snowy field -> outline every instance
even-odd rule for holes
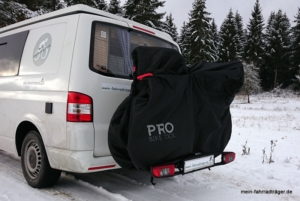
[[[247,105],[245,97],[237,96],[231,107],[233,126],[232,137],[226,149],[237,153],[236,160],[231,164],[214,168],[182,176],[164,179],[156,179],[156,186],[151,185],[149,175],[142,172],[123,170],[118,170],[88,174],[68,174],[64,173],[55,187],[39,190],[29,187],[23,177],[20,164],[20,159],[4,152],[0,151],[0,201],[29,200],[49,201],[56,200],[86,200],[90,201],[97,200],[134,200],[138,201],[147,200],[222,200],[231,200],[235,201],[246,200],[265,200],[300,201],[300,98],[290,93],[279,96],[275,94],[265,93],[250,97],[251,103]],[[285,191],[281,194],[277,193],[265,194],[269,190]],[[260,190],[266,192],[259,194],[255,193]]]

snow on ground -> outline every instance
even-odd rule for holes
[[[60,200],[155,200],[268,200],[296,201],[300,199],[300,98],[290,93],[279,95],[275,93],[264,93],[256,96],[250,96],[251,104],[246,104],[246,97],[237,96],[231,107],[233,126],[232,138],[225,150],[237,152],[236,160],[231,164],[197,172],[183,176],[178,176],[171,178],[154,180],[157,184],[153,187],[150,181],[150,177],[147,173],[124,169],[87,174],[70,174],[64,173],[55,187],[37,190],[29,187],[23,177],[20,164],[20,159],[4,152],[0,151],[0,201],[29,200],[39,200],[43,201]],[[273,190],[286,191],[281,194],[255,194],[255,190]],[[247,152],[250,147],[250,154],[243,154],[243,144]],[[273,144],[273,151],[271,151],[271,140]],[[270,154],[274,162],[270,163]],[[241,191],[247,191],[247,194],[242,194]],[[265,150],[265,155],[263,158],[263,150]],[[287,195],[287,191],[292,192]]]

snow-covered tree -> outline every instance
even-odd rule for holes
[[[291,84],[291,79],[289,78],[290,56],[291,38],[290,23],[285,13],[284,15],[280,9],[276,14],[272,12],[268,22],[266,34],[266,58],[265,56],[266,64],[266,69],[269,77],[262,77],[263,84],[264,88],[268,89],[272,89],[276,88],[278,84],[283,86],[281,87],[286,87]]]
[[[125,15],[124,14],[123,10],[120,4],[120,0],[110,0],[110,2],[108,8],[108,12],[114,14],[121,16]]]
[[[261,89],[260,85],[260,81],[259,77],[258,68],[253,65],[255,64],[251,63],[249,64],[245,62],[243,62],[244,70],[244,85],[243,85],[240,93],[248,96],[248,103],[250,103],[250,95],[257,93]]]
[[[294,19],[295,26],[292,27],[292,54],[291,59],[292,63],[291,70],[291,74],[294,75],[296,74],[296,80],[294,77],[294,84],[296,88],[294,89],[299,90],[300,90],[300,8],[299,6],[297,15],[295,17],[295,21]]]
[[[100,10],[107,11],[108,7],[108,6],[105,0],[94,0],[96,5],[95,9],[96,8]]]
[[[25,4],[29,10],[34,11],[40,10],[41,8],[44,4],[44,0],[13,0],[9,2],[16,2],[20,4]]]
[[[160,13],[156,12],[157,9],[164,6],[165,1],[155,0],[127,0],[124,5],[124,8],[125,12],[124,17],[129,19],[146,25],[160,30],[163,28],[163,24],[162,20],[165,14],[166,13]]]
[[[295,79],[292,81],[294,81],[293,85],[293,89],[300,92],[300,71],[297,71],[299,72],[295,75]]]
[[[183,22],[183,25],[181,29],[180,35],[178,41],[179,47],[180,45],[181,52],[186,61],[186,62],[188,65],[191,64],[190,59],[190,31],[189,27],[187,23]]]
[[[247,42],[245,48],[245,55],[244,59],[248,62],[252,62],[258,67],[260,67],[263,61],[264,49],[264,21],[262,13],[262,10],[260,6],[259,0],[256,0],[253,11],[252,12],[251,17],[247,26],[248,31],[247,34]]]
[[[66,6],[65,2],[64,2],[60,0],[45,0],[43,1],[44,3],[42,7],[42,9],[46,12],[50,12],[61,9],[65,8]]]
[[[195,0],[193,4],[193,8],[189,14],[190,18],[189,21],[189,25],[191,34],[190,39],[191,46],[190,47],[191,55],[190,55],[192,64],[193,63],[199,61],[199,60],[214,61],[217,59],[217,52],[213,51],[215,50],[214,45],[212,38],[211,26],[210,22],[211,22],[210,14],[206,10],[206,0]]]
[[[226,18],[222,24],[220,30],[220,44],[219,53],[220,61],[222,62],[226,62],[238,60],[240,55],[238,53],[238,42],[239,37],[238,37],[236,21],[232,11],[232,9],[231,8]]]
[[[166,17],[166,19],[164,23],[162,31],[163,31],[169,34],[176,43],[178,39],[178,34],[176,25],[174,23],[174,17],[173,19],[171,12],[169,16],[168,14]]]
[[[94,7],[96,6],[94,0],[63,0],[66,2],[67,6],[77,5],[78,4],[82,4],[96,8]]]
[[[216,53],[216,57],[215,60],[212,61],[215,62],[219,60],[219,52],[220,40],[217,26],[214,19],[213,18],[211,25],[211,29],[212,37],[214,52]]]
[[[267,49],[271,50],[271,45],[272,47],[271,41],[275,18],[276,16],[276,12],[272,11],[269,16],[265,30],[264,40],[265,49],[263,55],[264,64],[260,67],[260,72],[259,70],[261,81],[261,85],[264,90],[268,90],[273,89],[274,85],[274,70],[271,68],[270,68],[272,60],[271,58],[270,60],[268,59],[272,56],[270,54],[266,52]]]
[[[43,13],[42,10],[34,11],[31,10],[27,8],[28,7],[24,4],[21,4],[14,1],[5,0],[1,0],[3,1],[0,1],[0,28],[17,22],[37,16]]]
[[[69,6],[80,4],[83,4],[97,9],[106,11],[107,9],[107,4],[105,0],[64,0],[67,4]]]
[[[238,59],[242,59],[244,56],[244,49],[246,41],[245,33],[244,31],[243,24],[243,20],[241,15],[236,10],[235,18],[237,34],[238,39],[237,42],[237,57]]]

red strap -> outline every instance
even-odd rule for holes
[[[136,66],[133,66],[133,72],[136,72]]]
[[[140,82],[143,78],[148,77],[152,77],[153,75],[153,73],[145,73],[147,74],[143,74],[139,76],[137,76],[137,78]]]

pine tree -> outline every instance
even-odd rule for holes
[[[215,59],[211,61],[213,62],[215,62],[219,61],[219,52],[220,42],[220,38],[217,26],[214,19],[213,18],[211,25],[212,43],[213,41],[213,51],[215,54]]]
[[[110,0],[110,2],[108,8],[108,12],[114,14],[121,16],[123,16],[124,15],[123,10],[120,5],[120,0]]]
[[[296,76],[293,78],[294,82],[294,87],[296,90],[300,90],[300,8],[299,6],[297,16],[296,14],[294,22],[296,26],[292,27],[292,54],[291,58],[292,64],[291,74]]]
[[[49,12],[65,8],[66,7],[65,3],[59,0],[45,0],[43,5],[43,9],[48,12]]]
[[[264,61],[260,68],[260,72],[259,70],[261,81],[261,85],[264,90],[268,90],[273,89],[274,85],[274,80],[273,80],[274,76],[274,73],[271,73],[275,71],[269,67],[271,66],[272,59],[268,60],[271,56],[270,54],[266,52],[267,49],[271,50],[271,44],[272,35],[276,13],[273,11],[272,10],[268,19],[265,31],[264,40],[265,38],[264,46],[265,44],[265,51],[263,55],[263,59]],[[273,81],[273,85],[272,82],[272,80]]]
[[[247,95],[248,97],[248,103],[250,103],[250,95],[257,93],[261,89],[260,85],[260,81],[259,77],[258,68],[255,67],[253,63],[248,64],[250,63],[243,62],[244,70],[244,84],[241,90],[241,94]]]
[[[127,0],[124,5],[124,8],[125,12],[124,17],[129,19],[143,24],[160,30],[163,29],[163,24],[161,20],[162,20],[165,14],[166,13],[157,13],[156,11],[159,7],[163,7],[165,2],[166,1],[152,0]]]
[[[215,62],[219,60],[219,56],[218,56],[219,54],[220,40],[217,26],[214,19],[213,18],[211,25],[211,30],[212,36],[213,46],[214,50],[212,50],[216,53],[216,57],[215,60],[212,61]]]
[[[236,24],[236,28],[238,37],[237,46],[237,56],[239,60],[243,58],[244,56],[244,49],[246,41],[245,34],[243,27],[243,20],[241,15],[236,10],[235,20]]]
[[[270,77],[266,78],[262,76],[263,86],[266,89],[272,89],[276,88],[279,83],[284,88],[290,85],[292,81],[290,78],[290,74],[289,70],[290,64],[290,57],[289,53],[291,45],[290,27],[290,23],[288,18],[285,13],[284,15],[280,9],[276,14],[272,12],[268,22],[266,34],[266,69]]]
[[[296,91],[298,91],[299,96],[300,94],[300,71],[297,71],[299,72],[295,75],[295,79],[292,81],[294,81],[293,85],[293,89]]]
[[[222,24],[220,30],[220,44],[219,53],[220,61],[222,62],[226,62],[238,60],[239,57],[238,52],[238,37],[237,28],[235,18],[233,14],[232,10],[231,8],[226,18]]]
[[[187,25],[184,21],[181,29],[180,38],[179,36],[178,43],[180,47],[181,51],[181,52],[186,61],[187,65],[191,64],[190,59],[190,30],[188,24]]]
[[[107,9],[107,4],[105,0],[64,0],[67,4],[69,6],[80,4],[83,4],[97,9],[106,11]]]
[[[210,15],[211,14],[206,11],[206,0],[195,0],[193,4],[193,8],[189,15],[190,15],[189,25],[191,34],[190,41],[191,44],[190,49],[191,53],[190,57],[192,63],[199,61],[199,60],[214,61],[217,59],[217,53],[213,51],[215,50],[212,38],[211,26],[210,22],[211,20]]]
[[[164,26],[163,31],[169,34],[176,43],[178,39],[178,35],[177,28],[173,21],[174,21],[174,17],[173,19],[171,12],[169,16],[168,14],[166,17],[165,23],[164,21]]]
[[[252,16],[247,26],[248,30],[247,38],[247,42],[245,46],[245,56],[244,58],[248,63],[253,62],[255,66],[260,67],[261,67],[263,61],[264,51],[264,33],[263,35],[264,29],[264,21],[262,13],[262,10],[259,3],[259,0],[256,0],[253,11],[252,12]]]
[[[63,0],[66,2],[67,6],[77,5],[78,4],[82,4],[95,8],[96,6],[95,1],[93,0]]]
[[[25,4],[29,10],[33,11],[37,11],[41,9],[41,8],[44,4],[44,0],[16,0],[14,1],[10,1],[12,2],[16,2],[20,4]]]
[[[19,22],[39,15],[43,13],[40,10],[35,12],[29,9],[28,8],[25,4],[18,3],[14,1],[6,0],[2,0],[4,1],[0,1],[0,28],[18,22]]]
[[[107,11],[108,7],[106,1],[104,0],[95,0],[95,1],[96,6],[94,7],[100,10]]]

